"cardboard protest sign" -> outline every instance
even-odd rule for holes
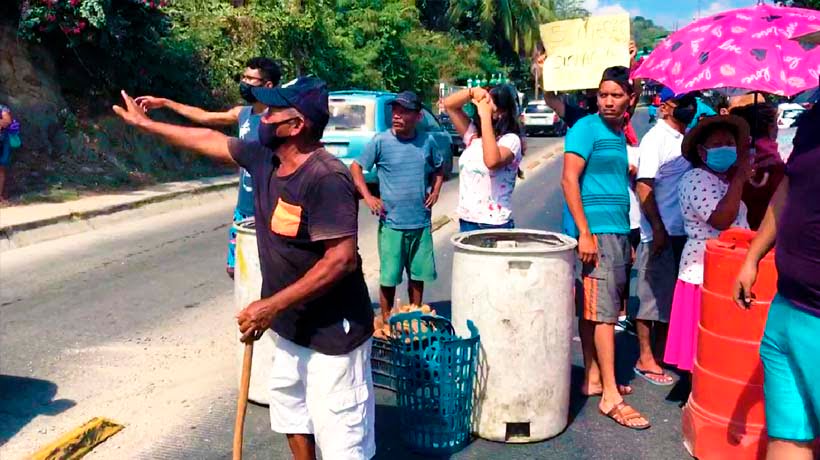
[[[595,16],[584,19],[577,19],[548,23],[540,26],[540,34],[547,51],[547,56],[543,68],[543,87],[545,91],[559,91],[578,90],[598,87],[602,73],[606,68],[619,65],[629,66],[630,23],[628,14]]]

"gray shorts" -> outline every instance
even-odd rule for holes
[[[582,264],[576,280],[575,294],[577,315],[581,318],[595,322],[613,324],[617,322],[620,310],[628,294],[627,290],[630,264],[631,260],[631,248],[627,234],[600,234],[595,236],[598,247],[598,260],[596,265]]]
[[[686,236],[669,236],[669,243],[661,254],[652,255],[652,242],[642,242],[638,247],[636,260],[637,282],[636,290],[639,301],[639,307],[635,318],[639,320],[669,322],[675,286],[677,281],[681,256],[686,240]]]

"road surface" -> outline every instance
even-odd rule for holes
[[[0,259],[0,344],[2,348],[0,375],[0,458],[21,458],[93,416],[106,416],[126,425],[126,429],[92,452],[91,459],[159,458],[229,459],[237,375],[232,283],[223,272],[227,222],[233,203],[227,200],[205,207],[193,208],[6,252]],[[452,458],[476,459],[515,458],[685,458],[680,442],[678,403],[664,400],[669,390],[635,381],[636,395],[628,399],[651,418],[655,426],[648,432],[631,432],[598,415],[595,400],[584,400],[574,389],[570,424],[566,432],[550,441],[517,447],[477,440]],[[560,225],[560,154],[549,158],[547,153],[561,141],[557,138],[530,138],[524,180],[517,185],[514,209],[518,226],[556,231]],[[268,431],[266,408],[251,405],[248,416],[245,459],[288,459],[284,438]],[[398,441],[393,394],[379,390],[377,420],[378,458],[420,458],[407,453]],[[453,221],[435,233],[440,280],[428,288],[426,300],[446,312],[449,307],[452,251],[447,240],[457,229]],[[378,261],[374,239],[377,223],[363,208],[360,214],[360,246],[372,299],[376,299]],[[457,181],[447,182],[437,209],[451,215],[457,199]],[[619,352],[624,358],[635,353],[634,338],[619,336]],[[573,342],[573,384],[577,384],[581,373],[580,346]],[[631,378],[629,357],[620,368],[623,381]]]

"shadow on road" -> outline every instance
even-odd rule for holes
[[[570,401],[567,428],[571,426],[576,417],[581,413],[589,397],[581,393],[584,377],[584,369],[580,366],[572,365],[571,370]]]
[[[443,316],[448,319],[452,318],[452,310],[451,301],[447,300],[448,301],[441,301],[433,302],[429,303],[432,309],[436,310],[436,311],[439,316]]]
[[[0,375],[0,445],[6,443],[32,420],[39,415],[57,415],[72,407],[76,404],[74,401],[65,399],[53,400],[58,388],[56,384],[45,380],[9,375]]]
[[[445,460],[450,458],[450,455],[442,456],[435,456],[416,454],[409,450],[403,443],[400,436],[399,415],[399,409],[394,406],[382,404],[377,404],[376,409],[376,427],[377,453],[373,460]]]

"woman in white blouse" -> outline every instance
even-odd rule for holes
[[[748,228],[746,207],[741,200],[744,185],[753,174],[749,154],[749,126],[742,118],[731,115],[705,118],[685,136],[682,145],[682,154],[694,167],[682,176],[678,191],[685,230],[688,238],[683,252],[678,279],[675,289],[664,361],[682,370],[691,372],[695,355],[701,303],[701,290],[706,240],[718,237],[721,231],[734,227]]]
[[[517,94],[510,85],[499,85],[489,91],[479,87],[466,89],[453,94],[445,99],[444,105],[458,133],[463,137],[466,147],[460,158],[459,175],[460,184],[458,212],[461,232],[492,228],[514,228],[514,223],[511,199],[522,157],[522,145],[519,134]],[[477,107],[477,116],[471,120],[462,108],[471,101]]]

